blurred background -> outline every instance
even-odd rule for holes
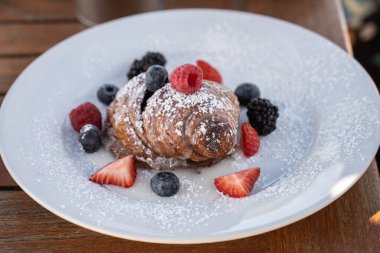
[[[371,76],[378,88],[380,87],[380,0],[343,0],[342,3],[344,8],[346,20],[349,28],[350,38],[353,48],[354,57],[358,60]],[[376,157],[376,159],[379,165],[380,159],[380,153],[379,150]]]
[[[364,67],[370,74],[379,88],[380,82],[380,7],[380,0],[344,0],[343,3],[346,18],[350,33],[351,42],[353,46],[354,56]]]

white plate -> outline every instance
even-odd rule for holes
[[[33,199],[52,212],[76,224],[106,234],[135,240],[166,243],[198,243],[228,240],[254,235],[278,228],[308,216],[332,202],[350,188],[360,177],[369,165],[379,145],[380,137],[380,99],[372,81],[359,64],[337,46],[315,34],[292,24],[266,17],[238,12],[213,10],[174,10],[138,15],[113,21],[82,32],[68,39],[49,50],[30,65],[15,82],[4,100],[0,116],[1,154],[8,169],[16,181]],[[210,168],[203,169],[201,174],[186,170],[175,170],[182,183],[178,194],[171,198],[160,198],[150,190],[149,181],[154,172],[139,170],[134,188],[102,187],[88,181],[89,176],[112,158],[105,150],[89,156],[82,152],[75,133],[68,122],[68,112],[83,101],[93,101],[104,112],[105,108],[95,99],[98,86],[108,82],[123,85],[126,81],[126,72],[133,60],[140,57],[148,50],[162,52],[168,60],[167,67],[170,72],[177,65],[201,59],[209,61],[222,72],[226,85],[233,89],[240,83],[248,81],[258,84],[264,97],[271,99],[280,109],[278,129],[263,139],[259,154],[248,160],[238,154]],[[252,196],[242,199],[232,199],[220,196],[214,188],[213,181],[216,176],[258,165],[263,169]],[[243,110],[241,121],[245,118]]]

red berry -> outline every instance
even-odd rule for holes
[[[101,169],[91,176],[90,181],[101,184],[108,184],[115,185],[127,188],[132,186],[135,181],[137,172],[136,171],[135,160],[133,154],[123,158],[115,161],[107,165]]]
[[[196,63],[196,65],[202,69],[203,73],[203,79],[213,81],[221,84],[222,82],[222,77],[218,70],[207,62],[203,60],[197,60]]]
[[[252,168],[250,169],[244,170],[236,173],[220,177],[214,179],[214,183],[218,191],[222,193],[227,196],[235,198],[239,198],[248,196],[252,189],[260,174],[260,168]]]
[[[257,132],[248,122],[244,122],[242,125],[241,130],[241,145],[245,156],[250,157],[256,154],[259,149],[260,144],[260,140],[259,136]]]
[[[190,94],[194,93],[200,89],[201,89],[202,85],[203,75],[202,70],[198,67],[194,65],[190,64],[184,64],[174,69],[169,78],[171,84],[174,89],[179,92],[186,94]]]
[[[80,105],[71,111],[69,115],[71,124],[75,131],[79,132],[82,127],[87,124],[91,124],[96,126],[97,127],[98,127],[100,131],[102,127],[102,123],[101,114],[97,107],[93,104],[89,102],[87,102]]]

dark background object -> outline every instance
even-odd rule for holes
[[[350,32],[354,56],[367,71],[374,81],[379,91],[380,89],[380,0],[345,0],[346,15]],[[378,150],[376,157],[377,162],[380,163],[380,153]]]

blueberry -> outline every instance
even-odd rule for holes
[[[101,133],[99,129],[95,126],[90,124],[87,124],[82,127],[80,131],[79,140],[83,148],[86,153],[93,153],[97,151],[101,145]]]
[[[237,96],[240,103],[240,105],[245,106],[253,99],[255,98],[259,98],[260,96],[260,91],[258,87],[254,84],[248,83],[243,83],[238,86],[235,91],[235,95]]]
[[[160,196],[165,197],[169,197],[174,195],[178,192],[180,185],[180,183],[178,177],[174,174],[170,172],[160,172],[153,176],[150,183],[151,185],[152,190]]]
[[[115,98],[118,91],[118,89],[116,86],[109,84],[105,84],[98,89],[97,94],[98,99],[103,103],[107,105],[109,105],[114,99]]]
[[[167,81],[168,75],[168,74],[167,70],[163,67],[159,65],[152,65],[154,66],[149,67],[146,73],[145,82],[146,87],[148,91],[154,92],[156,91],[165,85]]]

